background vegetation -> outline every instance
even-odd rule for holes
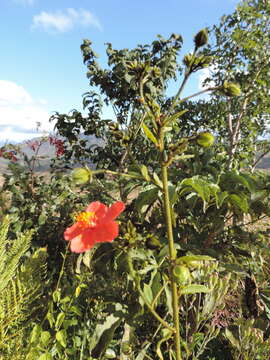
[[[270,359],[270,318],[269,255],[270,173],[257,170],[258,157],[269,154],[270,147],[266,136],[269,128],[270,20],[270,3],[262,0],[244,0],[234,13],[221,19],[220,24],[209,30],[210,40],[207,45],[208,32],[205,28],[195,35],[193,53],[181,54],[182,36],[174,33],[168,40],[159,35],[150,45],[139,45],[134,49],[117,50],[107,43],[108,67],[103,70],[99,65],[90,40],[84,40],[81,48],[90,87],[83,100],[85,114],[75,110],[68,114],[55,113],[57,136],[49,139],[56,152],[49,176],[37,171],[47,139],[35,140],[27,145],[32,152],[6,145],[1,150],[1,155],[8,162],[9,172],[5,173],[0,192],[0,290],[0,359],[88,359],[189,359],[246,359],[266,360]],[[120,236],[111,243],[102,243],[83,254],[72,254],[63,238],[63,231],[73,223],[74,216],[96,199],[109,205],[119,199],[127,205],[120,219]],[[201,93],[182,98],[182,91],[191,75],[208,66],[211,72]],[[176,294],[178,299],[180,347],[181,357],[177,356],[176,338],[172,330],[175,325],[175,309],[172,300]],[[164,217],[169,212],[175,253],[171,252]],[[166,92],[171,80],[179,82],[179,90],[174,97],[167,97]],[[103,105],[112,106],[115,119],[102,119]],[[70,173],[74,166],[84,169]]]

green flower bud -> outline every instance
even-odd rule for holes
[[[72,180],[77,184],[84,184],[88,182],[89,181],[91,181],[92,175],[90,170],[85,168],[78,168],[74,170],[73,169],[72,176]]]
[[[184,65],[188,68],[191,66],[193,58],[193,55],[191,54],[186,54],[183,59],[183,61]]]
[[[191,277],[189,269],[184,265],[176,265],[173,270],[173,276],[175,281],[179,284],[183,285],[189,283],[189,281]]]
[[[197,144],[203,147],[209,147],[213,145],[215,140],[215,137],[209,132],[203,132],[199,134],[198,135],[196,139],[197,143]]]
[[[223,87],[221,88],[221,92],[225,95],[230,97],[239,96],[241,95],[241,90],[238,84],[230,82],[224,81]]]
[[[207,29],[203,29],[197,33],[194,38],[195,45],[196,49],[205,45],[206,43],[207,45],[208,39],[208,33]]]

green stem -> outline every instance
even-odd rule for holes
[[[190,72],[189,72],[185,74],[183,81],[177,93],[174,98],[169,110],[170,113],[174,108],[175,107],[180,96],[190,75]]]
[[[175,332],[175,329],[173,328],[162,318],[158,314],[147,300],[142,290],[140,285],[140,281],[134,270],[131,257],[130,258],[130,254],[129,253],[127,258],[128,260],[128,265],[130,274],[134,281],[136,287],[140,295],[148,309],[157,320],[166,328],[172,332]],[[181,360],[180,357],[179,360]]]
[[[185,101],[190,99],[191,98],[195,97],[210,91],[215,91],[221,88],[219,87],[210,87],[206,89],[205,89],[191,95],[181,99],[180,103],[181,101],[181,103]]]
[[[167,233],[169,249],[169,255],[171,264],[170,269],[170,277],[172,293],[173,320],[174,324],[175,331],[174,336],[176,356],[176,360],[182,360],[180,342],[181,342],[180,335],[179,310],[179,304],[177,290],[177,285],[173,278],[172,272],[172,268],[174,261],[176,258],[176,250],[174,244],[172,226],[171,209],[169,196],[168,185],[168,177],[167,166],[163,164],[162,167],[162,173],[163,193],[164,209],[166,220]]]
[[[118,172],[109,170],[99,169],[101,170],[96,170],[92,171],[93,176],[94,175],[99,174],[105,174],[121,176],[128,178],[132,178],[140,180],[144,179],[143,178],[142,176],[136,175],[125,173]]]

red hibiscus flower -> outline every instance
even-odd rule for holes
[[[118,201],[109,207],[98,201],[91,203],[86,209],[85,211],[77,215],[75,224],[65,230],[64,235],[65,240],[71,241],[71,251],[78,253],[84,252],[92,248],[96,243],[103,242],[112,242],[119,234],[118,224],[115,219],[125,208],[125,203]]]

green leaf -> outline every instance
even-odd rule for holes
[[[37,324],[33,327],[30,337],[30,343],[36,343],[39,339],[40,334],[42,330],[41,326]]]
[[[147,138],[152,141],[155,145],[158,145],[158,142],[156,138],[149,128],[146,126],[147,125],[143,123],[142,126],[144,132]]]
[[[223,191],[225,192],[220,192],[215,194],[216,204],[217,208],[219,209],[222,205],[224,201],[229,195],[227,191]]]
[[[190,110],[187,109],[183,109],[185,110],[182,110],[176,113],[169,117],[167,121],[166,120],[166,124],[168,123],[172,123],[176,121],[177,120],[188,111]]]
[[[48,320],[51,327],[53,327],[55,322],[55,320],[53,314],[50,312],[48,312],[46,316],[47,320]]]
[[[188,285],[182,288],[181,287],[180,293],[181,291],[181,295],[191,294],[200,293],[207,293],[211,291],[211,290],[204,285],[194,284],[190,284],[192,285]]]
[[[183,256],[176,259],[176,264],[180,264],[180,263],[184,262],[188,264],[189,262],[196,261],[215,261],[216,259],[212,257],[205,255],[186,255],[188,256]]]
[[[45,353],[41,355],[38,359],[39,360],[53,360],[53,358],[51,354],[49,353]]]
[[[233,346],[239,350],[241,349],[239,342],[234,336],[230,330],[229,331],[227,327],[225,330],[225,335],[229,341],[230,341]]]
[[[38,224],[41,225],[43,225],[46,221],[47,217],[44,213],[40,215],[38,219]]]
[[[89,346],[91,353],[92,356],[96,358],[101,359],[108,346],[112,339],[115,331],[119,325],[121,321],[121,318],[117,317],[113,314],[112,314],[108,316],[107,316],[105,321],[101,324],[98,324],[95,329],[94,332],[91,337]]]
[[[151,180],[149,175],[147,167],[144,165],[143,164],[140,168],[141,173],[144,178],[146,181],[150,181]]]
[[[55,325],[55,328],[58,329],[60,328],[65,318],[65,313],[62,312],[58,314]]]
[[[142,191],[139,195],[135,202],[135,208],[139,211],[143,213],[144,211],[143,207],[146,206],[148,206],[156,201],[157,199],[158,194],[159,190],[156,186],[150,186],[152,187],[147,187],[146,190]]]
[[[57,332],[56,333],[56,339],[60,344],[62,347],[66,348],[67,346],[67,337],[66,330],[62,329],[64,330],[61,330]]]
[[[190,191],[194,190],[202,199],[206,203],[210,201],[210,197],[212,196],[214,197],[220,190],[219,186],[216,184],[210,183],[207,181],[203,179],[198,176],[193,176],[192,178],[188,178],[183,180],[180,184],[180,186],[184,188],[181,190],[180,195],[188,191]],[[191,189],[188,188],[190,187]]]
[[[165,290],[166,300],[166,304],[170,314],[171,315],[173,316],[172,299],[172,293],[167,281],[166,278],[163,278],[163,282],[165,283]],[[164,275],[163,277],[165,277]]]
[[[244,195],[239,195],[233,194],[228,196],[230,197],[228,198],[231,203],[244,213],[247,213],[249,208],[249,207],[247,199]]]
[[[164,360],[162,353],[161,348],[162,343],[168,340],[172,337],[173,333],[168,329],[162,329],[161,336],[162,336],[161,340],[157,343],[156,352],[160,360]]]
[[[40,336],[40,339],[42,343],[45,347],[47,346],[51,338],[51,336],[49,332],[47,331],[43,331]]]
[[[75,305],[73,305],[72,307],[71,305],[70,311],[79,316],[82,316],[82,313],[79,307]]]
[[[151,287],[150,285],[145,283],[144,285],[143,292],[146,299],[149,304],[151,304],[153,300],[153,296]]]
[[[157,174],[154,172],[153,175],[154,180],[157,186],[159,186],[162,190],[163,186],[163,185]]]

